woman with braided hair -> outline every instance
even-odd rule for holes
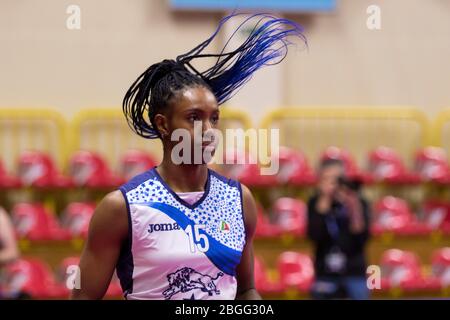
[[[103,298],[115,268],[126,299],[261,299],[254,285],[252,241],[256,223],[255,202],[248,188],[209,169],[205,161],[175,163],[172,155],[176,142],[171,139],[174,132],[181,129],[189,133],[194,143],[194,123],[200,123],[202,137],[217,127],[220,113],[219,106],[228,100],[261,67],[279,63],[286,55],[290,40],[297,38],[306,43],[300,26],[291,21],[257,13],[246,19],[232,35],[252,22],[254,27],[244,42],[234,50],[227,51],[227,44],[219,54],[205,54],[205,50],[216,37],[225,23],[237,15],[233,15],[223,18],[213,35],[189,52],[171,60],[166,60],[152,65],[139,76],[126,93],[123,102],[123,112],[131,128],[136,134],[149,139],[161,138],[163,149],[163,159],[159,165],[137,176],[104,198],[99,204],[91,221],[88,238],[80,262],[81,288],[73,290],[72,299],[96,299]],[[197,70],[192,63],[205,58],[216,62],[204,71]],[[214,149],[214,141],[201,144],[201,151]]]

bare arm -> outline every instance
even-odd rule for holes
[[[127,210],[125,200],[120,191],[115,191],[108,194],[100,203],[97,207],[90,223],[88,238],[83,251],[80,262],[81,289],[73,289],[71,299],[101,299],[107,290],[117,262],[122,244],[128,233],[128,223]]]
[[[0,267],[18,258],[19,254],[17,244],[14,233],[14,229],[12,225],[8,215],[4,209],[0,208]]]
[[[241,300],[260,300],[261,298],[255,287],[254,278],[254,265],[253,244],[253,240],[257,219],[257,211],[255,201],[250,191],[246,186],[242,185],[244,215],[244,219],[246,234],[246,244],[244,248],[240,263],[237,267],[237,292],[236,299]]]

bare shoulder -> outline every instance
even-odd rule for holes
[[[120,190],[116,190],[107,194],[102,200],[98,206],[108,210],[111,214],[117,214],[119,213],[127,210],[125,198]]]
[[[126,201],[120,190],[116,190],[107,194],[100,202],[97,207],[91,221],[90,233],[103,234],[114,234],[120,238],[128,234],[128,215]]]

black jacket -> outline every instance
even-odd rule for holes
[[[369,238],[370,218],[370,209],[368,204],[361,196],[360,199],[363,209],[363,213],[365,224],[364,230],[358,234],[353,234],[350,230],[350,222],[347,216],[345,206],[335,200],[332,205],[330,211],[326,214],[320,214],[316,209],[316,204],[319,196],[315,195],[308,202],[308,223],[307,234],[309,239],[313,242],[315,249],[315,267],[316,277],[327,276],[336,276],[337,274],[328,271],[325,265],[325,256],[331,251],[334,246],[338,247],[345,256],[347,261],[345,271],[339,275],[352,276],[365,276],[366,272],[366,261],[364,251],[366,243]],[[333,237],[329,231],[330,220],[326,220],[335,218],[338,228],[337,236]]]

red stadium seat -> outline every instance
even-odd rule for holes
[[[434,252],[432,256],[432,274],[438,283],[440,288],[450,288],[450,247],[445,247],[447,248],[442,248]]]
[[[93,152],[85,151],[79,151],[72,156],[69,166],[70,168],[70,174],[73,179],[76,186],[84,186],[92,188],[110,188],[118,186],[124,182],[122,178],[112,173],[112,172],[104,159],[99,155]]]
[[[61,228],[54,214],[48,211],[42,204],[36,203],[20,203],[15,205],[12,211],[12,217],[16,232],[19,238],[24,238],[32,241],[55,240],[67,240],[71,238],[69,232]]]
[[[128,150],[124,155],[121,161],[121,167],[120,171],[121,175],[125,180],[129,180],[135,176],[148,170],[156,166],[156,162],[148,153],[138,150]]]
[[[43,152],[35,151],[27,151],[22,154],[19,159],[19,169],[18,175],[21,181],[24,186],[30,186],[42,188],[59,188],[72,186],[72,182],[70,178],[63,176],[59,171],[50,155]]]
[[[73,257],[68,257],[64,259],[63,260],[60,264],[56,273],[56,278],[64,292],[64,297],[69,297],[70,293],[70,288],[67,284],[68,280],[68,277],[74,275],[74,270],[69,269],[72,266],[78,266],[79,264],[80,258],[76,256],[71,256]]]
[[[74,266],[79,266],[80,258],[76,256],[71,256],[73,257],[68,257],[63,260],[60,265],[57,276],[59,280],[60,286],[64,288],[64,293],[67,298],[70,294],[70,290],[66,284],[70,275],[74,274],[70,272],[69,267]],[[112,278],[106,293],[105,292],[105,297],[120,297],[123,293],[117,276],[115,271]]]
[[[57,283],[51,270],[47,264],[38,259],[26,258],[28,259],[21,259],[13,263],[6,266],[5,269],[3,292],[4,295],[9,298],[16,298],[22,294],[35,299],[40,299],[59,298],[64,297],[65,291],[63,287]]]
[[[62,217],[62,227],[70,233],[72,237],[79,238],[86,238],[88,233],[89,224],[96,207],[96,203],[89,203],[75,202],[69,204],[65,210]]]
[[[261,294],[278,293],[282,292],[283,290],[281,283],[274,281],[269,278],[268,273],[263,261],[259,256],[255,256],[254,261],[254,275],[256,288]]]
[[[373,179],[370,173],[366,173],[360,170],[357,165],[354,159],[348,151],[334,146],[329,146],[322,154],[320,160],[323,161],[329,159],[340,160],[343,164],[345,169],[345,173],[347,177],[360,180],[365,183],[370,183]]]
[[[257,224],[255,232],[255,237],[257,238],[261,238],[274,237],[280,235],[281,231],[279,227],[278,226],[271,223],[269,217],[264,211],[264,210],[261,205],[257,204]]]
[[[381,270],[382,274],[381,285],[381,290],[387,290],[391,288],[400,288],[406,291],[412,291],[423,290],[427,288],[428,282],[422,274],[420,262],[416,254],[412,252],[395,249],[389,249],[383,253],[381,260]]]
[[[63,259],[60,264],[59,267],[58,274],[59,272],[58,278],[61,280],[66,280],[68,274],[68,270],[70,266],[78,266],[80,261],[80,257],[76,256],[71,256]]]
[[[223,164],[217,167],[218,172],[227,177],[239,181],[248,186],[271,186],[275,184],[275,178],[271,175],[261,175],[260,167],[254,158],[247,153],[240,153],[235,150],[227,150],[224,154]]]
[[[432,230],[439,230],[446,234],[450,234],[450,203],[445,202],[437,200],[429,200],[424,203],[423,206],[425,224]]]
[[[372,225],[372,231],[374,234],[378,234],[386,232],[391,232],[400,235],[421,235],[430,233],[430,228],[426,225],[418,222],[415,216],[411,211],[407,203],[402,199],[391,196],[386,196],[376,203],[374,207],[374,221]]]
[[[281,147],[279,151],[279,171],[276,177],[276,182],[279,184],[306,185],[311,185],[317,180],[311,168],[308,163],[306,158],[304,154],[290,148],[285,147]]]
[[[290,234],[296,236],[304,236],[306,231],[307,216],[306,211],[306,206],[304,202],[293,198],[283,197],[276,200],[273,206],[273,213],[275,216],[275,223],[278,228],[280,233],[285,234]]]
[[[413,184],[418,183],[422,180],[419,175],[408,171],[399,155],[393,149],[382,146],[373,151],[369,155],[369,169],[376,181],[382,181],[395,184]]]
[[[277,263],[277,267],[280,277],[280,281],[282,285],[284,290],[291,288],[294,288],[302,292],[308,292],[313,281],[314,277],[314,268],[312,260],[308,255],[296,252],[287,251],[289,252],[283,252],[279,257]]]
[[[0,188],[16,188],[21,186],[21,184],[20,179],[9,174],[7,172],[2,161],[0,159]]]
[[[423,180],[428,181],[432,181],[440,183],[450,183],[450,168],[447,157],[445,152],[442,148],[432,147],[427,147],[423,149],[418,151],[416,155],[415,162],[415,169],[417,173],[421,176]]]

